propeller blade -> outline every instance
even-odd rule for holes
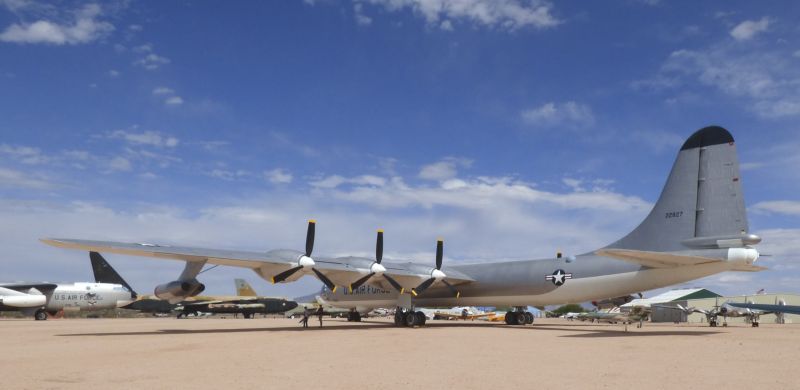
[[[402,294],[404,293],[404,289],[395,279],[384,273],[383,276],[394,288]]]
[[[374,271],[373,273],[370,273],[354,282],[349,287],[350,292],[358,288],[362,285],[374,275],[375,275]]]
[[[314,244],[315,232],[315,224],[316,224],[315,220],[309,220],[308,223],[306,242],[305,251],[305,256],[310,257],[312,253]]]
[[[452,285],[448,282],[446,280],[442,279],[442,281],[451,291],[455,296],[457,298],[461,297],[460,296],[460,292]]]
[[[415,297],[416,296],[425,291],[436,279],[434,278],[430,278],[421,283],[420,285],[413,289],[412,288],[412,293]]]
[[[436,269],[441,270],[443,255],[443,242],[442,238],[437,240],[436,259]]]
[[[326,276],[315,268],[312,268],[312,270],[316,275],[331,291],[331,292],[335,292],[336,290],[336,285]]]
[[[296,266],[298,267],[291,268],[272,277],[272,284],[281,282],[285,280],[296,272],[303,268],[302,266]]]
[[[376,253],[376,261],[379,265],[380,264],[382,260],[383,250],[383,231],[384,230],[380,229],[377,232]]]

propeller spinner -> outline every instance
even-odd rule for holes
[[[423,282],[418,286],[412,290],[412,294],[416,296],[420,294],[432,285],[435,281],[440,281],[447,286],[450,290],[457,298],[460,297],[460,292],[455,289],[455,287],[445,280],[446,274],[441,271],[443,256],[443,239],[437,240],[436,261],[436,265],[435,269],[431,271],[431,277]]]
[[[279,283],[284,281],[297,272],[305,268],[309,268],[332,292],[335,292],[337,287],[330,279],[321,272],[315,268],[315,262],[311,256],[313,251],[315,235],[315,226],[316,222],[313,220],[309,220],[308,224],[305,248],[305,253],[298,258],[297,265],[272,277],[272,283]]]
[[[394,279],[388,275],[385,274],[386,268],[381,265],[383,250],[383,230],[379,229],[377,232],[376,247],[376,253],[375,262],[370,267],[370,273],[350,284],[349,289],[351,292],[361,286],[374,276],[382,276],[386,280],[398,291],[402,294],[404,292],[404,288]]]

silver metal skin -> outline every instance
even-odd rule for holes
[[[133,301],[130,291],[122,285],[102,283],[79,283],[61,284],[39,283],[2,283],[0,287],[0,311],[20,311],[27,315],[31,315],[41,310],[50,313],[55,313],[62,310],[69,311],[91,311],[117,308],[127,305]],[[28,304],[15,305],[14,300],[28,298]]]
[[[438,273],[433,265],[383,260],[384,273],[400,283],[405,293],[394,288],[383,278],[373,278],[353,291],[341,288],[326,291],[321,298],[332,305],[364,311],[377,307],[450,306],[538,306],[579,302],[617,297],[672,285],[727,271],[758,271],[764,269],[753,264],[758,258],[758,251],[751,247],[761,239],[749,233],[739,174],[739,166],[733,138],[725,129],[713,126],[699,130],[688,139],[679,152],[661,195],[651,212],[639,226],[629,234],[604,248],[576,256],[518,261],[445,264]],[[42,239],[46,243],[57,247],[242,267],[249,268],[266,280],[299,265],[303,252],[283,249],[263,253],[64,239]],[[348,286],[370,272],[375,259],[352,257],[327,258],[314,256],[314,267],[338,286]],[[437,281],[417,296],[407,292],[433,276]],[[298,272],[280,282],[291,282],[307,273]]]

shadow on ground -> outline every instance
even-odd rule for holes
[[[719,331],[714,331],[691,329],[649,330],[640,330],[630,325],[627,331],[621,326],[610,326],[605,329],[588,329],[591,325],[571,324],[537,324],[522,327],[499,324],[468,322],[442,321],[440,322],[429,322],[425,326],[414,329],[414,331],[433,331],[457,328],[467,328],[480,327],[501,330],[533,331],[558,333],[567,332],[571,334],[556,335],[560,337],[592,338],[597,337],[636,337],[665,336],[702,336],[723,333]],[[295,327],[260,327],[238,328],[202,329],[164,329],[148,331],[124,332],[106,332],[84,333],[60,334],[55,336],[64,337],[110,336],[139,336],[189,334],[227,334],[257,332],[319,332],[355,330],[365,331],[398,329],[391,322],[366,321],[345,324],[337,321],[320,327],[315,323],[310,323],[309,328]]]

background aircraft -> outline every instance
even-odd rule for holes
[[[125,306],[135,299],[135,293],[120,284],[98,283],[45,283],[0,283],[0,311],[19,311],[27,316],[31,315],[37,320],[46,320],[49,315],[54,315],[60,311],[94,311],[115,308]]]
[[[621,239],[601,249],[581,255],[546,259],[451,265],[443,269],[443,240],[437,240],[434,266],[405,262],[382,262],[383,246],[383,231],[378,232],[375,259],[357,257],[313,258],[316,221],[309,221],[304,251],[277,249],[266,252],[252,252],[144,244],[62,239],[42,239],[46,243],[57,247],[185,261],[184,270],[176,280],[157,286],[155,293],[160,298],[176,302],[199,294],[205,287],[196,277],[207,263],[247,268],[273,283],[292,282],[305,275],[313,275],[329,288],[330,293],[321,298],[339,307],[355,308],[396,307],[395,324],[409,326],[424,324],[425,316],[416,306],[434,307],[464,305],[517,307],[504,316],[508,324],[525,325],[532,317],[525,307],[580,302],[600,297],[617,297],[668,286],[727,271],[757,271],[765,269],[753,264],[760,255],[753,247],[761,241],[760,237],[749,233],[735,143],[731,134],[720,126],[710,126],[693,133],[682,146],[660,196],[650,213],[638,227]]]
[[[721,305],[715,305],[712,309],[708,310],[693,308],[684,309],[681,305],[676,305],[680,308],[688,312],[694,312],[704,314],[710,326],[714,327],[718,326],[718,317],[723,317],[722,327],[727,327],[727,317],[738,318],[745,318],[750,322],[752,327],[758,327],[760,316],[773,313],[773,311],[759,309],[739,306],[744,304],[726,302]],[[777,306],[775,305],[765,305],[768,306]]]
[[[800,306],[786,305],[785,301],[776,299],[776,303],[772,305],[768,304],[742,303],[735,303],[733,302],[729,303],[730,306],[742,309],[762,311],[762,313],[775,313],[777,317],[777,323],[785,323],[783,315],[786,314],[796,314],[800,315]]]
[[[255,292],[245,280],[236,278],[235,282],[237,293],[244,293],[248,296],[208,297],[198,297],[194,300],[186,300],[175,303],[153,298],[143,297],[121,307],[125,309],[156,313],[164,313],[177,312],[178,318],[201,313],[222,314],[243,314],[245,319],[254,318],[254,314],[267,314],[282,313],[297,307],[297,303],[286,299],[255,296]],[[90,251],[90,257],[96,281],[101,281],[118,283],[133,291],[127,283],[99,253]]]

